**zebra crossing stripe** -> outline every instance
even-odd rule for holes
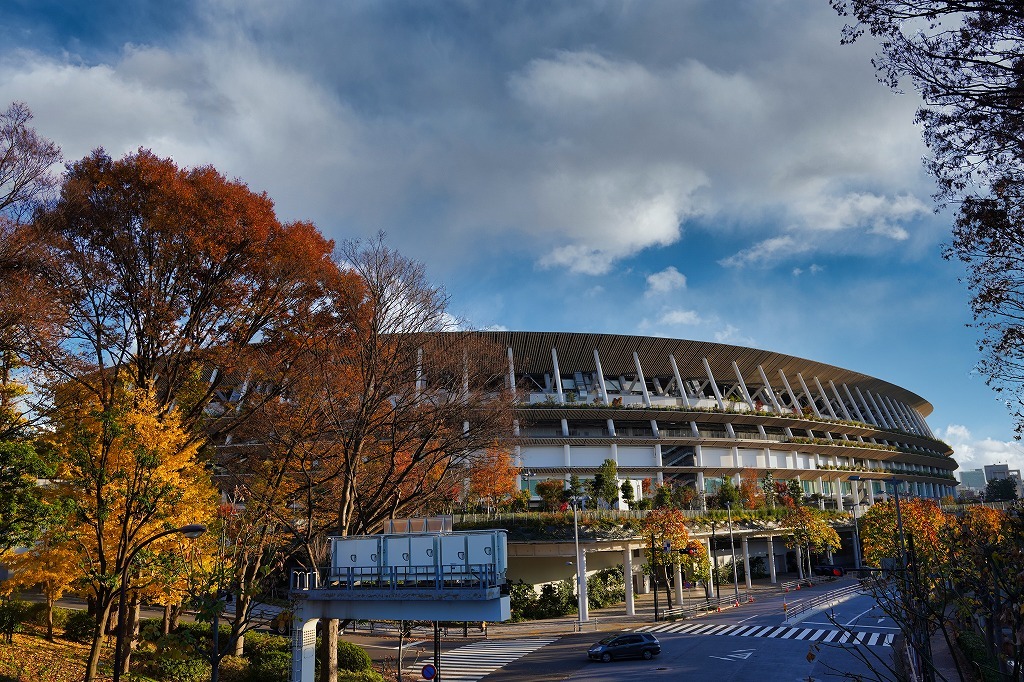
[[[679,622],[666,623],[639,627],[634,630],[640,632],[655,632],[679,634],[776,638],[812,642],[844,644],[854,644],[868,646],[891,646],[894,636],[889,634],[806,628],[799,627],[703,623]]]
[[[445,682],[476,682],[499,668],[547,645],[557,640],[557,638],[538,638],[534,639],[485,641],[468,644],[441,654],[441,663],[440,668]],[[405,672],[414,675],[418,675],[427,659],[405,667]]]

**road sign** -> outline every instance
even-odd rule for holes
[[[426,664],[422,669],[421,673],[423,678],[427,680],[431,680],[435,678],[437,670],[433,664]]]

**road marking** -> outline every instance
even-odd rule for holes
[[[639,631],[694,635],[758,637],[796,640],[812,642],[844,644],[857,644],[867,646],[890,646],[895,635],[868,631],[849,631],[821,628],[791,627],[787,626],[761,625],[747,626],[731,624],[696,623],[683,621],[650,625],[635,628]]]
[[[726,655],[725,657],[712,655],[709,655],[710,658],[715,658],[721,660],[735,661],[748,659],[756,649],[745,649],[743,650],[736,650],[730,654]]]
[[[441,663],[440,667],[441,677],[446,682],[475,682],[504,666],[557,640],[557,638],[537,638],[535,639],[503,640],[491,640],[472,643],[441,653]],[[404,668],[407,674],[418,676],[424,664],[433,662],[434,658],[430,657]]]

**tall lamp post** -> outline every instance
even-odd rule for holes
[[[734,592],[737,603],[739,601],[738,578],[733,529],[731,518],[731,502],[726,502],[729,528],[731,553],[734,578]]]
[[[854,567],[859,570],[862,565],[862,553],[859,535],[859,526],[858,511],[860,498],[859,483],[862,480],[860,476],[853,475],[848,478],[853,483],[852,490],[853,494],[854,540]]]
[[[207,531],[207,527],[202,524],[191,524],[184,526],[164,531],[147,538],[130,552],[125,560],[120,577],[117,631],[115,641],[113,682],[120,682],[123,657],[124,638],[127,613],[126,601],[128,576],[132,562],[141,550],[160,538],[179,533],[190,539],[197,538]]]
[[[579,621],[582,623],[589,621],[586,588],[586,583],[584,561],[580,551],[578,527],[578,498],[574,495],[571,499],[574,517],[574,535],[576,558],[576,569],[577,589]]]

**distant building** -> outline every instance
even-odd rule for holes
[[[967,488],[980,491],[985,489],[987,484],[987,480],[983,469],[975,469],[973,470],[964,470],[960,472],[960,477],[962,488]]]
[[[1018,469],[1010,469],[1008,465],[1004,464],[996,464],[994,465],[985,465],[984,470],[986,481],[990,481],[1008,478],[1014,480],[1016,486],[1018,498],[1024,498],[1024,482],[1022,482],[1021,471]]]

